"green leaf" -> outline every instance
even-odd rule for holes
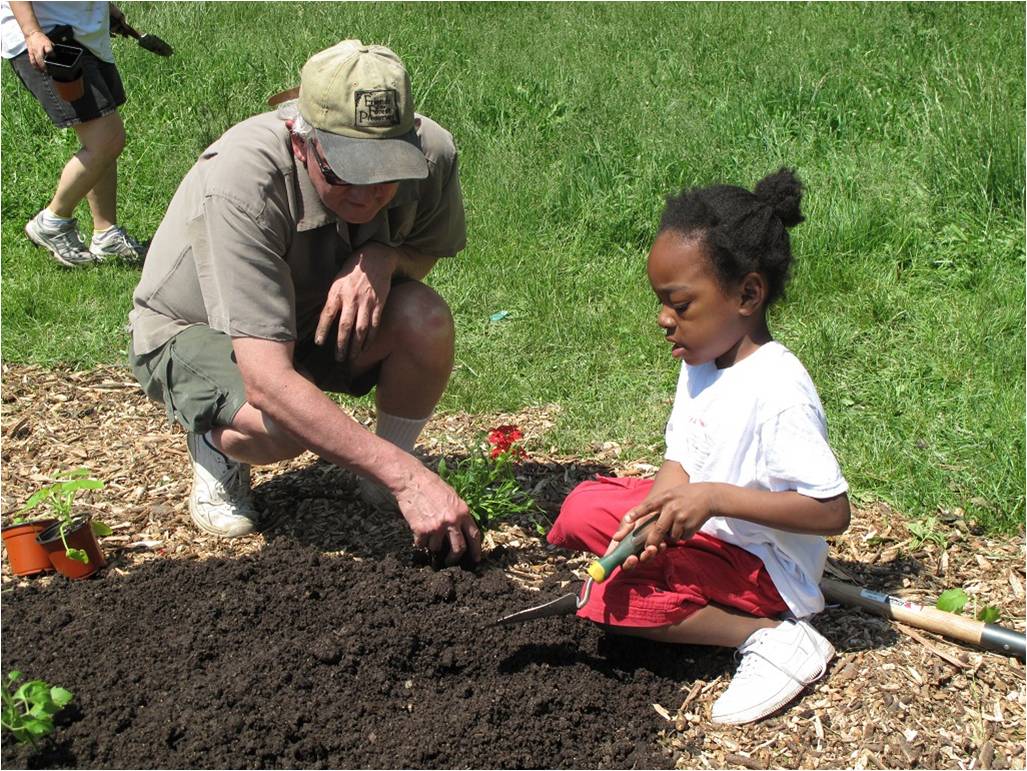
[[[42,737],[52,732],[54,726],[51,718],[47,717],[29,719],[25,721],[25,729],[32,735],[36,737]]]
[[[965,591],[960,588],[945,590],[939,597],[936,603],[936,607],[941,610],[954,613],[960,613],[967,603],[969,598]]]
[[[22,674],[19,670],[13,670],[7,675],[8,685],[13,684],[13,682],[20,678]]]
[[[987,623],[995,623],[999,621],[1001,617],[1001,612],[997,607],[988,605],[979,610],[976,616],[977,620]]]
[[[24,683],[14,692],[14,699],[21,701],[34,701],[38,699],[38,695],[41,687],[45,689],[47,685],[41,680],[32,680]]]
[[[44,488],[31,495],[29,498],[21,509],[23,511],[32,509],[51,495],[51,488]]]
[[[50,696],[53,702],[58,708],[62,708],[73,699],[73,693],[63,687],[55,686],[50,689]]]
[[[62,491],[70,493],[83,489],[99,489],[104,487],[103,481],[92,479],[84,479],[62,483]]]
[[[84,564],[89,564],[89,559],[88,554],[83,550],[75,548],[68,548],[66,551],[66,556],[70,559],[80,562]]]
[[[113,533],[112,529],[106,524],[99,521],[93,520],[91,523],[91,529],[94,535],[99,536],[108,536]]]

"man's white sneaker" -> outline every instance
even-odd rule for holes
[[[95,264],[95,258],[86,248],[77,227],[76,219],[69,219],[66,224],[56,228],[47,227],[42,218],[43,211],[41,211],[25,225],[25,233],[33,243],[48,250],[57,262],[66,267],[77,267]]]
[[[108,258],[116,258],[126,262],[135,264],[143,262],[147,249],[119,226],[115,225],[105,232],[99,238],[94,234],[90,244],[89,251],[98,262]]]
[[[737,649],[741,655],[741,662],[728,688],[712,706],[712,722],[724,724],[741,724],[756,721],[774,712],[792,700],[807,685],[819,679],[825,672],[828,664],[834,655],[834,646],[805,621],[785,621],[776,627],[757,630]]]
[[[250,466],[232,459],[212,446],[209,432],[205,434],[188,433],[187,444],[192,461],[193,481],[189,502],[189,509],[192,520],[201,529],[210,534],[231,538],[248,534],[256,529],[257,514],[250,499]]]

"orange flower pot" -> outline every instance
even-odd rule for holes
[[[78,100],[82,98],[84,94],[84,82],[81,77],[76,80],[65,82],[54,80],[55,89],[63,100],[70,103]]]
[[[37,542],[37,535],[58,522],[53,519],[40,519],[5,527],[0,531],[12,573],[17,576],[28,576],[47,572],[54,569],[46,549]]]
[[[84,94],[83,68],[81,62],[83,51],[82,47],[60,44],[54,44],[53,49],[47,56],[45,60],[45,66],[54,83],[55,88],[62,99],[68,102],[74,102],[81,98]]]
[[[89,559],[85,564],[67,556],[60,532],[60,523],[53,524],[37,536],[37,541],[47,550],[51,564],[61,575],[74,580],[86,578],[92,575],[107,564],[102,551],[91,528],[89,516],[80,515],[72,518],[71,523],[65,530],[65,538],[68,548],[76,548],[85,551]]]

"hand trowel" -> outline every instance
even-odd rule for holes
[[[593,583],[601,583],[606,580],[616,567],[621,566],[629,556],[640,554],[645,545],[647,528],[658,518],[654,516],[639,526],[621,542],[613,552],[590,563],[586,570],[589,576],[579,593],[569,593],[554,600],[507,615],[494,622],[490,626],[514,624],[534,619],[572,614],[585,605],[589,600]]]

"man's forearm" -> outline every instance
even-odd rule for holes
[[[394,445],[371,434],[342,410],[315,385],[294,371],[268,372],[256,377],[243,378],[247,383],[247,401],[307,449],[335,465],[349,469],[363,476],[375,479],[394,491],[409,486],[418,471],[424,470],[420,463]]]

